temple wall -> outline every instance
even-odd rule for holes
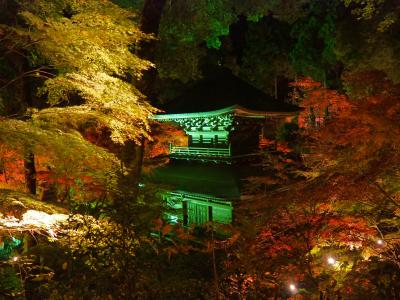
[[[189,142],[189,146],[203,146],[205,145],[211,147],[227,146],[228,144],[228,138],[229,132],[225,131],[187,131],[189,132],[185,132],[189,135],[190,139]]]

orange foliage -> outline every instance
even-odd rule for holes
[[[161,156],[166,156],[169,152],[169,146],[171,143],[176,146],[188,146],[188,137],[182,129],[176,125],[169,123],[154,123],[152,130],[153,141],[149,141],[146,145],[145,158],[148,159],[155,158]]]
[[[283,153],[283,154],[287,154],[293,152],[293,149],[289,147],[287,143],[282,142],[278,142],[277,144],[277,148],[276,150]]]
[[[14,190],[25,191],[25,184],[24,165],[23,156],[15,150],[9,148],[2,144],[0,144],[0,180],[1,188],[14,189]]]
[[[396,85],[387,80],[381,72],[370,71],[347,75],[344,79],[345,90],[348,92],[348,96],[343,95],[319,85],[307,77],[292,85],[297,88],[293,99],[306,109],[299,115],[299,126],[306,129],[310,151],[323,156],[320,160],[341,162],[341,171],[364,172],[372,170],[378,166],[383,167],[388,166],[389,161],[398,161],[398,151],[396,151],[400,146],[400,125],[400,85]]]
[[[397,219],[399,203],[398,183],[400,152],[400,86],[392,83],[379,72],[364,72],[345,77],[344,85],[347,96],[326,88],[307,77],[294,84],[294,98],[305,110],[300,113],[299,124],[303,129],[302,136],[307,153],[317,158],[313,164],[308,164],[304,174],[308,172],[310,179],[294,182],[264,196],[255,195],[245,212],[258,221],[263,215],[267,215],[265,223],[257,223],[255,238],[250,236],[247,244],[236,258],[249,275],[269,272],[265,278],[258,277],[254,289],[263,285],[262,280],[275,282],[286,294],[288,281],[308,291],[325,291],[332,286],[332,292],[353,293],[358,284],[370,289],[373,284],[363,278],[371,275],[369,268],[375,268],[371,260],[367,260],[365,254],[370,255],[380,263],[384,261],[400,266],[398,255],[398,244],[393,240],[393,233],[398,233]],[[386,234],[391,235],[387,243],[396,250],[392,256],[387,246],[378,249],[375,240],[386,238]],[[341,274],[326,262],[327,254],[337,258]],[[347,275],[361,279],[356,284]],[[351,268],[350,272],[341,267],[341,263]],[[266,293],[274,294],[273,288],[269,288]],[[234,261],[228,266],[235,267]],[[360,269],[365,274],[358,274]]]
[[[268,149],[268,147],[275,145],[275,141],[270,139],[268,139],[265,137],[261,137],[259,143],[259,149]]]
[[[347,100],[346,96],[322,86],[321,83],[315,81],[308,77],[305,77],[296,82],[290,84],[295,88],[295,92],[292,95],[292,101],[300,105],[304,110],[300,112],[298,120],[300,128],[312,128],[316,127],[318,128],[324,125],[325,121],[337,115],[350,110],[352,106]]]
[[[104,187],[91,176],[79,176],[79,178],[67,175],[67,173],[54,170],[50,167],[51,163],[50,157],[44,154],[35,154],[35,164],[37,185],[40,198],[43,192],[51,187],[55,187],[58,192],[53,195],[55,199],[48,199],[55,201],[66,196],[65,193],[72,187],[76,192],[83,188],[87,197],[99,197],[104,194]],[[10,148],[3,144],[0,144],[0,188],[28,192],[25,182],[24,160],[22,151]]]

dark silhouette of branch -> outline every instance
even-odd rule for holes
[[[4,89],[15,82],[21,80],[26,77],[40,77],[48,79],[49,78],[53,78],[55,75],[49,72],[48,72],[44,70],[49,68],[49,66],[41,66],[41,67],[25,72],[20,75],[9,81],[4,85],[0,87],[0,91],[2,89]]]

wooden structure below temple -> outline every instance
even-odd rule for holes
[[[206,164],[198,162],[188,162],[179,160],[170,163],[154,170],[147,175],[147,179],[153,183],[159,184],[163,187],[159,191],[160,198],[166,203],[169,208],[165,214],[167,220],[172,223],[180,222],[185,226],[201,225],[210,222],[217,224],[231,224],[233,217],[233,202],[240,197],[240,176],[233,165]]]

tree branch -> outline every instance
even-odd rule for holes
[[[4,85],[0,87],[0,90],[4,89],[15,82],[19,81],[20,80],[25,77],[31,76],[34,77],[38,77],[51,78],[55,76],[54,74],[44,71],[44,69],[49,68],[48,66],[44,67],[45,66],[41,66],[41,67],[25,72],[11,80]]]
[[[386,198],[388,200],[397,207],[400,208],[400,204],[386,191],[377,183],[376,182],[369,179],[367,180],[378,189]]]

